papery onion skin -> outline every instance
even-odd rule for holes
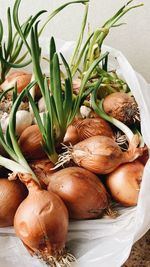
[[[5,227],[12,226],[13,224],[14,218],[16,211],[20,204],[25,198],[27,195],[27,191],[24,185],[19,181],[10,181],[6,178],[0,178],[0,227]]]
[[[42,188],[46,189],[49,182],[49,180],[52,174],[58,170],[52,170],[53,167],[54,169],[54,165],[49,159],[45,158],[43,159],[33,160],[29,162],[29,164],[36,176],[39,180],[40,184],[41,184]]]
[[[139,194],[140,186],[144,169],[144,165],[137,160],[136,161],[129,163],[124,164],[120,166],[113,172],[107,175],[106,182],[106,184],[114,200],[118,202],[124,206],[133,206],[137,205],[138,198]]]
[[[80,142],[73,146],[71,154],[73,160],[77,165],[82,167],[94,173],[105,174],[112,172],[114,170],[120,165],[127,162],[133,161],[139,156],[143,154],[143,148],[136,148],[136,145],[134,145],[135,140],[131,143],[127,152],[122,152],[120,148],[117,144],[112,138],[104,136],[94,136]],[[134,136],[134,139],[136,139],[137,136]]]
[[[28,84],[29,84],[31,80],[32,74],[26,73],[28,72],[20,71],[16,71],[12,73],[7,76],[5,80],[1,85],[1,87],[4,91],[12,87],[17,83],[17,90],[19,94]]]
[[[72,219],[88,219],[97,218],[101,216],[105,208],[107,208],[108,204],[107,192],[104,186],[97,176],[85,169],[78,167],[69,167],[56,172],[50,176],[48,187],[48,190],[53,192],[59,195],[59,196],[64,202],[68,209],[69,213],[69,217]]]
[[[72,145],[76,144],[76,143],[93,136],[104,135],[102,136],[107,136],[113,138],[114,135],[112,130],[110,126],[106,121],[99,117],[95,117],[97,118],[87,118],[83,119],[79,118],[74,120],[74,121],[68,128],[66,132],[66,134],[64,138],[64,143],[67,144],[71,143]]]
[[[22,151],[24,155],[27,159],[38,159],[43,158],[46,156],[44,151],[42,147],[42,135],[37,125],[32,125],[28,127],[22,132],[22,133],[20,137],[18,142]]]
[[[30,83],[32,78],[32,74],[24,71],[15,71],[9,74],[8,74],[5,80],[0,86],[3,91],[5,91],[10,88],[14,86],[17,82],[17,92],[20,93],[21,93],[24,88]],[[41,93],[38,85],[36,85],[35,88],[35,95],[38,100],[41,96]]]
[[[68,226],[68,212],[62,200],[55,194],[39,188],[39,186],[34,182],[29,174],[19,174],[19,178],[24,181],[28,188],[29,192],[27,197],[21,204],[17,210],[14,220],[14,226],[16,234],[22,241],[26,247],[32,255],[36,255],[45,260],[48,261],[51,255],[56,257],[61,255],[64,249],[67,236]]]
[[[149,153],[148,148],[144,151],[143,155],[138,158],[139,161],[145,166],[149,158]]]
[[[130,96],[126,93],[122,92],[115,92],[105,97],[103,104],[104,111],[109,115],[117,119],[127,125],[132,125],[137,119],[139,120],[138,108],[137,104],[134,99],[134,98]]]

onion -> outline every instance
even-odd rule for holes
[[[105,97],[104,101],[103,102],[103,106],[104,110],[106,113],[114,118],[115,118],[127,125],[132,125],[136,121],[138,120],[139,122],[139,113],[137,104],[134,99],[134,98],[130,96],[126,93],[120,92],[115,92]]]
[[[69,213],[69,217],[73,219],[86,219],[97,218],[101,216],[104,210],[108,205],[107,193],[103,185],[97,176],[85,169],[77,167],[69,167],[58,171],[50,176],[48,187],[48,190],[53,192],[60,196],[66,205],[68,209]]]
[[[27,192],[25,186],[19,181],[9,181],[8,179],[4,178],[0,178],[0,227],[5,227],[12,226],[13,224],[14,217],[17,209],[22,201],[23,201],[27,194]]]
[[[106,183],[108,188],[109,189],[112,196],[115,200],[125,206],[133,206],[137,204],[140,187],[140,185],[143,173],[144,168],[143,164],[136,160],[136,161],[129,163],[124,164],[117,168],[116,170],[111,173],[107,175]]]
[[[41,97],[38,102],[38,108],[40,113],[43,112],[45,112],[46,109],[44,99],[45,98]]]
[[[24,129],[25,129],[32,124],[32,117],[31,113],[26,110],[18,110],[16,113],[16,133],[19,137],[20,136]],[[1,123],[3,133],[6,133],[7,127],[9,123],[9,114],[5,112],[4,112],[2,116],[0,121]]]
[[[46,159],[42,159],[34,160],[30,161],[30,166],[34,172],[36,176],[39,180],[41,184],[42,187],[45,188],[46,188],[46,185],[48,185],[49,181],[50,178],[53,173],[57,171],[55,171],[51,169],[55,166],[54,165],[49,159],[45,158]]]
[[[22,133],[20,137],[18,142],[19,142],[20,147],[22,151],[22,152],[27,159],[37,159],[44,158],[45,156],[45,152],[43,151],[42,144],[42,136],[40,131],[37,125],[32,125],[28,127],[27,127]]]
[[[79,118],[75,120],[74,121],[68,128],[65,135],[64,139],[64,143],[67,144],[72,143],[70,144],[75,144],[78,142],[88,138],[92,136],[96,136],[100,135],[107,136],[113,138],[113,132],[110,126],[106,121],[99,117],[95,118],[87,118],[83,119]]]
[[[65,262],[64,256],[65,256],[64,252],[67,235],[68,227],[68,212],[62,200],[55,194],[42,189],[40,189],[39,185],[33,180],[31,174],[23,174],[19,173],[18,175],[21,180],[25,183],[29,191],[27,198],[23,201],[17,210],[14,220],[14,228],[17,236],[21,239],[23,243],[29,251],[31,255],[35,255],[41,258],[45,261],[52,266],[57,266],[59,260],[60,262],[60,267],[62,262]],[[66,266],[71,266],[67,262],[68,259],[66,255]]]
[[[105,136],[96,136],[90,137],[80,142],[75,145],[68,148],[68,151],[61,155],[57,164],[57,167],[62,165],[66,162],[71,160],[72,159],[77,165],[82,167],[94,173],[105,174],[112,172],[114,170],[120,165],[124,163],[133,161],[138,157],[143,154],[143,152],[145,148],[137,148],[138,142],[139,144],[139,139],[137,135],[135,135],[132,141],[129,145],[128,151],[122,152],[120,148],[117,144],[112,138]]]
[[[10,88],[14,86],[17,82],[17,89],[19,94],[28,84],[29,84],[31,80],[32,74],[27,73],[23,71],[16,71],[12,73],[7,76],[6,79],[1,85],[2,90],[5,91]]]

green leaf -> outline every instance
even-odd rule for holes
[[[54,84],[53,69],[53,61],[54,55],[56,52],[56,47],[54,38],[52,37],[50,40],[50,60],[49,58],[50,62],[50,72],[51,86],[51,90],[53,94],[54,91]]]
[[[69,5],[73,4],[77,4],[75,3],[80,4],[78,3],[84,4],[90,1],[88,0],[75,0],[77,1],[73,1],[66,3],[59,7],[51,13],[48,17],[46,21],[41,28],[39,32],[39,36],[41,35],[44,29],[51,19],[55,16],[62,10]]]
[[[53,72],[51,76],[52,78],[53,76],[53,80],[54,88],[53,95],[55,103],[55,106],[57,113],[58,120],[62,130],[62,132],[65,126],[64,123],[65,123],[64,121],[63,104],[62,90],[61,83],[60,71],[58,55],[55,52],[53,59]]]

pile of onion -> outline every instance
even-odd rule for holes
[[[82,168],[76,167],[69,167],[58,171],[50,176],[48,187],[49,192],[53,192],[57,194],[64,202],[68,209],[69,213],[69,217],[72,219],[89,219],[101,217],[102,213],[106,209],[108,205],[108,201],[107,194],[106,190],[99,178],[95,175],[89,171]]]
[[[61,199],[55,194],[42,189],[40,187],[32,178],[31,174],[23,174],[19,173],[18,175],[21,181],[25,183],[29,191],[27,198],[23,201],[17,210],[14,220],[14,226],[16,234],[22,241],[26,248],[27,248],[31,255],[36,255],[44,260],[48,264],[55,266],[70,266],[69,262],[74,258],[65,252],[65,245],[67,237],[68,227],[68,212],[66,207]],[[61,265],[62,262],[65,265]]]
[[[119,167],[114,171],[111,173],[107,175],[106,184],[114,200],[118,202],[124,206],[133,206],[137,205],[138,197],[139,195],[140,185],[142,178],[144,167],[142,163],[137,160],[136,161],[129,163],[124,164]]]
[[[16,211],[20,204],[24,199],[27,195],[27,191],[24,185],[19,181],[10,181],[6,178],[0,178],[0,227],[5,227],[12,226],[13,224],[14,218]]]

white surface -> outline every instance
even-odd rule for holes
[[[150,25],[149,21],[150,9],[150,0],[136,0],[132,3],[137,4],[144,2],[144,7],[134,10],[128,13],[122,20],[122,22],[126,22],[128,24],[118,28],[112,29],[112,30],[108,38],[106,39],[105,44],[109,45],[122,51],[126,56],[136,70],[140,73],[150,82],[150,33]],[[83,13],[83,5],[69,6],[56,17],[51,22],[44,33],[47,37],[53,35],[59,38],[66,40],[75,40],[79,31]],[[128,1],[126,0],[90,0],[90,4],[89,21],[92,29],[102,25],[105,21],[107,19],[124,4]],[[21,20],[22,19],[36,12],[40,9],[45,9],[51,11],[63,3],[70,1],[68,0],[22,0],[20,15]],[[15,0],[0,0],[0,17],[6,22],[6,12],[5,14],[6,7],[11,6],[11,8]]]

